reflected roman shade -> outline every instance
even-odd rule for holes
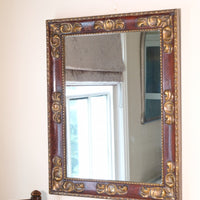
[[[124,63],[122,57],[122,50],[121,39],[120,34],[115,34],[113,35],[100,35],[65,37],[65,79],[70,82],[78,82],[82,81],[89,82],[118,82],[122,81],[122,73],[124,69]]]

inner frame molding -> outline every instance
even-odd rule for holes
[[[181,133],[181,129],[180,70],[179,14],[180,10],[175,9],[171,10],[167,10],[144,12],[123,14],[87,17],[63,19],[46,20],[47,40],[47,75],[48,97],[48,132],[49,154],[49,192],[52,194],[90,197],[99,198],[146,199],[181,200]],[[142,183],[123,181],[111,181],[71,178],[67,178],[65,165],[66,161],[65,126],[65,101],[64,97],[65,91],[64,82],[65,78],[64,65],[64,36],[71,35],[97,34],[110,33],[116,33],[134,31],[148,31],[151,30],[159,30],[161,39],[162,76],[161,93],[161,108],[162,118],[161,118],[163,138],[163,149],[162,153],[163,157],[162,165],[163,173],[163,184],[158,184]]]

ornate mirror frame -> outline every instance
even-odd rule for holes
[[[170,10],[146,12],[113,15],[89,17],[64,19],[48,20],[46,24],[47,32],[47,51],[48,95],[48,110],[49,154],[49,192],[53,194],[81,196],[103,198],[112,198],[153,199],[176,200],[181,198],[181,145],[180,90],[179,39],[179,9]],[[66,125],[65,118],[65,100],[64,96],[65,90],[64,83],[65,79],[64,66],[65,60],[64,55],[64,37],[68,35],[76,35],[114,32],[143,31],[148,31],[151,30],[160,30],[161,52],[161,102],[162,142],[162,184],[141,183],[122,181],[93,180],[72,178],[67,178],[66,171],[66,158],[65,129]]]

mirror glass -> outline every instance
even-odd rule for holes
[[[162,169],[162,142],[161,119],[161,97],[160,92],[161,88],[160,69],[160,31],[149,31],[147,32],[134,32],[101,34],[70,36],[65,36],[65,87],[66,109],[66,161],[67,177],[76,178],[128,181],[143,183],[161,183]]]

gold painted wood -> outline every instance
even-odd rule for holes
[[[53,165],[52,176],[52,189],[56,191],[60,189],[62,182],[63,177],[62,168],[62,161],[60,157],[56,156],[55,156],[52,161]]]
[[[63,33],[76,33],[81,31],[82,30],[82,26],[81,23],[75,22],[77,23],[67,23],[55,24],[51,24],[50,27],[50,31],[52,36],[57,35],[59,35]]]
[[[102,30],[111,31],[117,29],[121,29],[121,30],[125,28],[125,24],[123,20],[119,19],[114,21],[115,20],[107,19],[109,20],[101,21],[96,21],[94,24],[94,29],[97,30]]]
[[[61,93],[59,92],[55,92],[52,94],[52,98],[53,102],[52,105],[53,117],[53,121],[57,123],[61,123],[61,114],[62,110],[61,99]]]
[[[174,105],[173,101],[174,97],[170,90],[166,90],[164,93],[165,97],[165,101],[166,101],[164,105],[165,117],[166,118],[165,123],[170,125],[174,123]]]
[[[73,25],[70,23],[65,23],[61,25],[60,28],[60,32],[63,33],[73,33],[80,32],[82,29],[82,25],[79,23],[74,23]]]
[[[51,49],[52,47],[51,55],[56,58],[59,58],[60,54],[59,50],[60,44],[60,37],[57,35],[53,35],[55,36],[51,37],[50,41]]]
[[[174,175],[175,169],[175,165],[170,161],[166,163],[168,168],[167,171],[168,172],[165,177],[165,187],[142,187],[140,193],[141,196],[147,198],[159,199],[168,200],[175,200],[175,173]]]
[[[99,184],[99,182],[96,186],[96,190],[98,194],[100,194],[105,193],[109,195],[113,195],[117,194],[122,195],[127,194],[128,190],[128,186],[124,185],[108,184]]]
[[[84,183],[75,183],[66,181],[66,183],[65,181],[63,185],[64,191],[69,192],[74,192],[74,191],[79,193],[84,191],[85,189]]]

